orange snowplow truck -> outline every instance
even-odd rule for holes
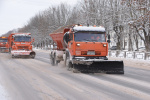
[[[9,52],[8,37],[0,37],[0,52]]]
[[[12,58],[18,56],[28,56],[34,59],[35,57],[35,53],[32,49],[32,42],[34,42],[34,39],[31,40],[31,33],[11,33],[9,36],[9,51],[11,52]]]
[[[66,66],[68,70],[72,70],[74,72],[90,72],[94,73],[101,72],[120,74],[124,74],[124,66],[123,61],[112,61],[108,60],[107,56],[108,54],[108,44],[110,41],[110,36],[109,34],[106,38],[106,32],[104,27],[89,26],[85,26],[75,25],[71,27],[64,28],[63,31],[57,31],[50,34],[50,35],[53,40],[54,44],[58,45],[56,46],[54,45],[53,47],[58,47],[51,50],[50,54],[51,64],[53,65],[57,65],[60,61],[64,61]],[[106,40],[107,38],[108,36],[108,40]],[[62,29],[57,29],[60,30]]]

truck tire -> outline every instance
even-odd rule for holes
[[[30,58],[34,59],[35,57],[35,52],[31,52],[30,54]]]
[[[54,66],[54,58],[51,58],[50,61],[52,66]]]
[[[50,62],[52,66],[57,66],[59,61],[56,60],[56,56],[55,53],[53,57],[52,53],[53,54],[52,52],[50,55]]]
[[[14,54],[13,56],[12,54],[12,58],[15,58]]]
[[[34,59],[35,57],[35,55],[30,55],[30,58]]]
[[[73,73],[80,73],[80,71],[76,68],[78,65],[73,64],[73,68],[72,69]]]
[[[71,71],[73,66],[71,62],[70,63],[70,59],[69,54],[66,54],[65,65],[66,66],[68,71]]]
[[[54,63],[54,57],[52,52],[50,55],[50,62],[52,66],[56,65]]]
[[[53,63],[54,61],[54,66],[57,66],[58,65],[58,61],[56,59],[56,55],[54,53],[54,59]]]

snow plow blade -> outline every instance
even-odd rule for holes
[[[75,64],[73,65],[74,69],[75,69],[81,72],[88,72],[91,73],[89,72],[95,73],[104,72],[108,74],[124,74],[124,66],[123,61],[93,61],[93,63],[89,65],[81,64]]]

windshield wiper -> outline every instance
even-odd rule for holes
[[[85,43],[86,42],[98,42],[98,40],[93,40],[83,39]]]
[[[90,42],[92,40],[84,39],[83,38],[83,42]]]
[[[25,40],[21,40],[20,42],[25,42]]]
[[[93,42],[99,42],[96,40],[90,40]]]

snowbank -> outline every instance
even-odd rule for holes
[[[139,68],[143,69],[150,70],[150,61],[148,60],[143,60],[131,59],[127,58],[129,59],[125,58],[121,58],[113,57],[108,57],[109,60],[123,60],[124,64],[124,66],[133,67]]]

